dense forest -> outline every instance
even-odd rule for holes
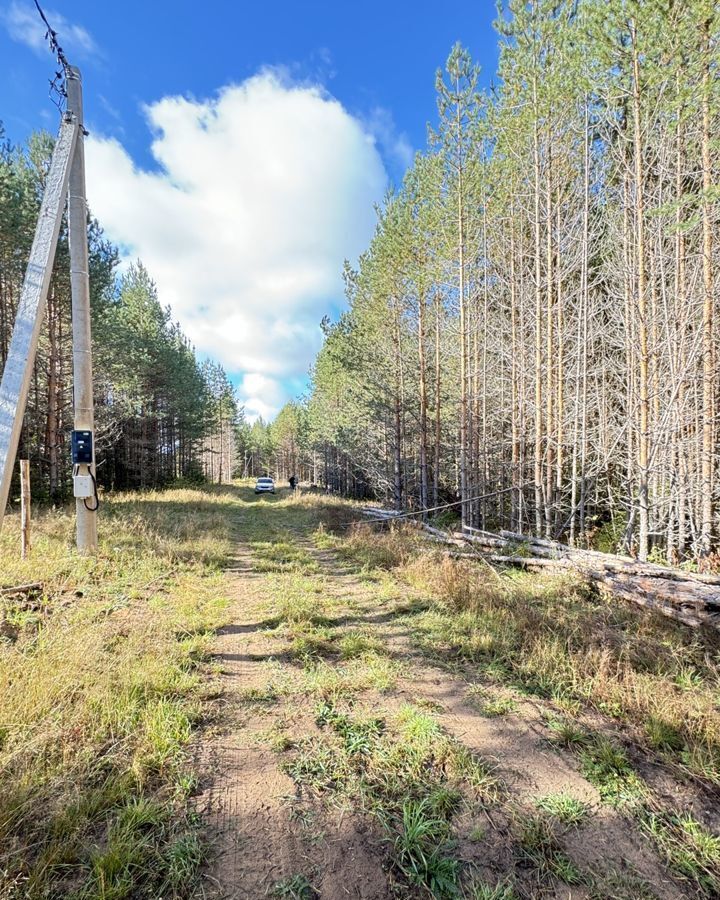
[[[466,525],[522,531],[631,551],[641,558],[676,561],[713,555],[720,530],[718,259],[720,81],[718,72],[720,15],[712,0],[507,0],[497,13],[500,59],[496,86],[481,92],[478,67],[459,44],[436,77],[438,121],[400,186],[387,194],[370,247],[345,274],[348,309],[336,323],[324,322],[325,343],[313,367],[309,396],[287,405],[272,424],[244,422],[223,369],[200,361],[160,300],[150,275],[139,263],[118,275],[118,256],[95,221],[90,223],[99,479],[108,488],[156,487],[178,477],[223,480],[235,474],[298,477],[355,496],[373,496],[398,508],[424,509],[454,502]],[[58,502],[68,491],[67,437],[70,426],[69,288],[66,238],[62,236],[21,448],[33,461],[34,492]],[[4,357],[51,146],[51,138],[37,134],[25,148],[0,147],[0,359]]]
[[[478,68],[459,44],[437,76],[438,122],[400,187],[386,198],[373,240],[356,268],[346,268],[348,312],[330,327],[315,366],[310,397],[282,415],[298,427],[275,429],[273,450],[316,479],[347,493],[372,494],[398,507],[425,508],[460,498],[464,523],[628,548],[643,558],[679,560],[710,555],[718,535],[718,317],[719,12],[712,0],[513,0],[501,5],[496,25],[501,47],[497,88],[478,90]]]
[[[120,274],[118,252],[104,237],[99,223],[89,221],[90,275],[94,349],[94,386],[96,409],[97,478],[106,490],[160,487],[178,479],[223,481],[231,479],[235,465],[236,429],[242,416],[231,383],[221,367],[209,361],[200,362],[188,340],[162,303],[149,273],[139,262]],[[34,498],[58,504],[72,494],[69,437],[72,426],[72,378],[71,309],[67,227],[61,233],[18,457],[30,458]],[[0,370],[4,365],[53,145],[52,137],[44,133],[33,135],[25,147],[13,147],[0,130]]]

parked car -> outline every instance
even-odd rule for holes
[[[266,493],[271,493],[275,494],[275,484],[273,478],[266,476],[257,478],[255,489],[255,494]]]

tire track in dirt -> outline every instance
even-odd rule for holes
[[[220,669],[220,698],[216,704],[216,725],[205,737],[197,753],[204,786],[197,803],[211,849],[211,862],[203,878],[206,894],[218,900],[254,900],[272,895],[273,888],[298,876],[306,877],[323,899],[387,900],[394,897],[384,870],[385,856],[381,836],[372,822],[347,810],[329,811],[313,797],[298,797],[294,782],[281,770],[279,757],[268,742],[268,732],[281,725],[297,736],[317,732],[310,703],[298,704],[291,698],[264,706],[261,702],[248,704],[246,698],[253,689],[262,695],[269,675],[265,663],[278,657],[278,640],[263,635],[268,597],[263,577],[254,570],[251,549],[241,544],[229,570],[232,604],[230,611],[231,623],[217,635],[214,658]]]
[[[388,708],[397,708],[403,701],[429,706],[444,730],[474,752],[494,765],[516,808],[532,813],[535,799],[549,794],[568,793],[588,806],[594,814],[583,825],[568,831],[563,842],[572,859],[585,871],[605,871],[632,872],[652,885],[658,900],[682,900],[688,896],[687,887],[673,877],[630,819],[602,805],[597,789],[582,776],[575,757],[550,744],[547,729],[536,702],[519,703],[517,713],[488,718],[479,713],[467,699],[468,682],[431,663],[413,647],[402,617],[387,616],[376,628],[392,655],[404,662],[408,670],[388,699]],[[508,845],[512,840],[507,816],[491,810],[486,816],[496,838],[480,844],[462,838],[478,823],[471,821],[462,822],[459,852],[463,859],[474,866],[490,880],[501,881],[514,866]],[[342,563],[332,551],[315,551],[315,556],[329,572]],[[590,895],[586,888],[558,888],[557,897],[580,898]],[[358,598],[372,623],[377,619],[378,607],[370,598]],[[484,690],[492,693],[492,685],[483,685]],[[553,896],[544,890],[542,896]]]
[[[228,571],[233,599],[230,625],[218,634],[214,656],[220,667],[221,697],[216,703],[216,725],[206,733],[198,754],[205,787],[197,802],[214,852],[204,881],[207,894],[223,900],[270,897],[274,888],[297,876],[306,877],[323,900],[338,900],[345,897],[387,900],[400,896],[425,896],[425,892],[399,894],[388,869],[388,854],[377,822],[349,808],[332,809],[309,792],[300,791],[283,769],[269,738],[275,728],[295,737],[321,736],[314,719],[312,699],[289,696],[262,703],[270,660],[291,664],[278,637],[264,634],[269,597],[268,579],[255,569],[251,548],[241,543]],[[575,756],[550,746],[537,703],[521,702],[515,713],[487,719],[469,702],[467,681],[428,661],[412,646],[401,584],[395,597],[378,599],[377,586],[362,580],[331,550],[318,550],[303,529],[292,528],[293,540],[311,555],[321,569],[326,592],[340,611],[335,626],[363,628],[382,641],[388,655],[403,664],[396,688],[364,698],[380,716],[389,716],[407,702],[430,708],[445,731],[481,757],[492,762],[507,789],[512,815],[506,803],[485,812],[481,823],[462,813],[458,816],[457,854],[491,883],[501,882],[511,871],[519,875],[512,818],[524,810],[530,816],[537,796],[565,792],[588,805],[594,812],[587,822],[564,835],[564,847],[583,871],[634,873],[651,884],[658,900],[678,900],[689,895],[669,874],[629,819],[601,805],[597,790],[580,774]],[[598,898],[584,887],[538,885],[536,892],[528,879],[523,897]],[[480,842],[469,837],[481,824],[487,833]],[[257,702],[246,702],[254,690]]]

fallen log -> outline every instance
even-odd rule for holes
[[[452,536],[466,541],[478,546],[493,548],[508,548],[510,545],[508,541],[495,535],[491,535],[487,533],[475,534],[467,534],[463,532],[451,532]]]
[[[427,524],[418,522],[430,538],[454,546],[466,545],[486,552],[489,562],[529,569],[540,569],[564,571],[573,570],[612,595],[631,602],[693,627],[705,625],[720,629],[720,577],[687,572],[683,570],[635,560],[631,557],[574,547],[549,539],[525,535],[505,530],[496,533],[465,526],[461,532],[445,532]],[[393,511],[370,508],[363,510],[364,514],[387,522],[400,515]],[[527,549],[529,556],[514,553],[518,544]]]
[[[720,583],[718,576],[704,576],[650,563],[642,563],[629,557],[572,547],[557,542],[502,530],[498,535],[465,528],[465,539],[476,546],[501,547],[511,551],[520,543],[528,549],[530,556],[495,553],[489,557],[494,562],[530,569],[541,568],[564,570],[573,569],[614,596],[627,600],[694,627],[704,624],[720,629],[720,590],[715,589]]]
[[[488,558],[494,562],[526,568],[544,568],[567,569],[573,567],[570,561],[563,559],[548,559],[532,557],[514,556],[508,556],[497,554],[493,554]]]
[[[635,584],[623,584],[608,578],[597,572],[586,572],[587,576],[614,597],[620,597],[633,603],[655,611],[669,618],[674,619],[692,627],[696,627],[705,624],[716,628],[720,627],[720,621],[700,605],[690,608],[676,604],[660,593],[646,590]]]
[[[441,540],[448,544],[459,546],[464,546],[465,542],[462,537],[452,533],[449,535],[448,533],[424,523],[420,523],[424,531],[439,540]]]
[[[621,567],[631,567],[633,571],[648,577],[654,577],[679,581],[688,581],[703,584],[720,586],[720,576],[693,572],[653,563],[639,561],[629,556],[618,554],[611,554],[600,551],[583,548],[575,547],[547,539],[501,530],[499,533],[500,537],[513,542],[522,542],[539,551],[554,551],[572,558],[586,558]]]
[[[4,588],[0,589],[0,595],[13,595],[23,593],[30,593],[30,592],[42,590],[43,586],[42,583],[36,582],[27,584]]]

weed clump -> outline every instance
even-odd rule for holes
[[[368,525],[360,523],[353,526],[346,538],[338,546],[338,551],[341,556],[358,564],[361,569],[394,569],[407,563],[423,542],[422,534],[413,524],[389,524],[387,531],[380,533],[375,531]]]
[[[464,802],[491,803],[497,799],[500,787],[490,768],[467,749],[444,733],[433,717],[413,706],[405,706],[390,720],[352,715],[332,701],[318,704],[316,721],[326,734],[324,742],[308,741],[300,745],[299,752],[285,769],[297,783],[309,784],[319,791],[339,793],[358,802],[378,819],[388,839],[396,869],[410,885],[426,889],[435,897],[455,897],[460,865],[452,854],[452,817]]]
[[[540,878],[554,877],[569,885],[579,885],[584,883],[585,879],[575,864],[560,847],[553,823],[548,817],[540,815],[525,818],[519,827],[518,840],[520,859],[537,870]]]
[[[538,809],[547,814],[560,823],[568,827],[577,825],[585,821],[589,815],[589,806],[566,792],[546,795],[538,798],[535,802]]]

